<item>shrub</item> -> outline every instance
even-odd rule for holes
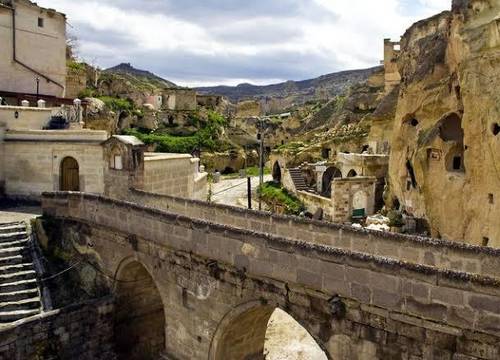
[[[123,99],[114,97],[106,96],[97,97],[104,102],[107,107],[113,111],[117,112],[121,112],[126,111],[130,112],[134,109],[134,105],[131,99]]]
[[[299,199],[292,194],[289,193],[286,189],[275,183],[271,181],[264,184],[258,188],[258,192],[261,196],[263,201],[269,205],[274,206],[279,205],[284,206],[286,214],[299,215],[305,209],[303,205]]]

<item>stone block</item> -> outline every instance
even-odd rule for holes
[[[355,283],[351,283],[350,286],[351,293],[351,297],[361,302],[366,304],[370,304],[371,302],[371,290],[368,286],[362,285]]]
[[[484,295],[468,293],[468,303],[470,307],[476,310],[481,311],[486,311],[495,314],[500,314],[500,300],[496,297]]]
[[[310,272],[310,271],[302,269],[298,268],[300,269],[297,269],[297,282],[302,285],[309,288],[314,289],[321,289],[322,287],[322,275],[319,273]]]
[[[460,290],[448,288],[443,286],[437,287],[432,286],[431,289],[431,301],[433,302],[452,305],[459,306],[464,306],[464,292]]]
[[[410,297],[406,299],[406,309],[409,313],[420,317],[443,322],[446,320],[448,309],[445,305],[432,303],[430,304],[422,303]]]
[[[378,306],[390,309],[401,310],[403,303],[401,296],[399,293],[381,290],[376,288],[372,290],[372,305]]]

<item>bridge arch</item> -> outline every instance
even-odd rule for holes
[[[134,258],[127,258],[121,262],[116,273],[114,291],[116,299],[115,306],[114,334],[116,334],[115,343],[119,359],[127,359],[136,360],[148,358],[158,358],[165,348],[165,320],[164,307],[160,292],[150,272],[142,263]]]
[[[309,330],[295,317],[287,311],[282,310],[280,307],[264,304],[260,301],[253,301],[239,306],[227,313],[219,324],[211,344],[209,355],[209,360],[228,359],[250,359],[261,360],[265,358],[264,352],[266,343],[266,334],[268,330],[269,322],[274,313],[281,310],[279,315],[287,317],[292,322],[291,326],[301,327],[304,332],[306,332],[311,341],[315,343],[312,350],[315,354],[315,359],[319,359],[318,354],[320,355],[321,360],[327,360],[331,359],[328,354]]]

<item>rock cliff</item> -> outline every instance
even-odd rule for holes
[[[419,22],[410,27],[402,38],[398,64],[401,80],[392,130],[391,155],[389,175],[390,192],[387,201],[392,206],[400,206],[409,213],[427,220],[432,235],[446,239],[493,246],[500,246],[500,164],[500,36],[500,0],[454,0],[451,10]]]

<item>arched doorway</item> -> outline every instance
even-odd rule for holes
[[[331,192],[332,182],[334,178],[342,178],[342,174],[340,170],[338,168],[334,167],[329,167],[325,172],[323,175],[322,180],[322,195],[326,197],[331,197]]]
[[[79,174],[79,167],[78,163],[73,157],[67,157],[62,160],[60,168],[60,191],[80,191]]]
[[[146,359],[157,359],[165,347],[165,323],[164,308],[161,296],[151,276],[142,264],[135,260],[124,265],[118,272],[116,279],[117,283],[115,288],[116,304],[114,324],[115,344],[119,359],[133,360]]]
[[[280,184],[281,182],[281,168],[278,161],[276,161],[273,166],[272,174],[273,178],[273,181]]]
[[[291,360],[328,360],[329,358],[308,331],[286,312],[278,308],[271,306],[251,304],[246,304],[241,309],[237,309],[226,316],[219,326],[218,332],[214,338],[208,360],[229,359],[259,359],[276,360],[285,358]]]
[[[362,190],[360,190],[354,194],[352,202],[352,214],[353,218],[364,218],[367,214],[368,200],[368,196],[366,192]]]

